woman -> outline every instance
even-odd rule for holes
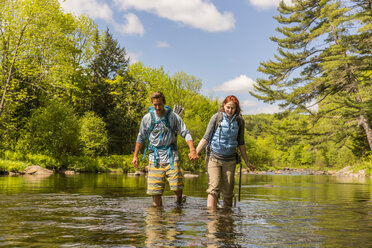
[[[207,155],[206,163],[209,180],[209,186],[207,190],[208,195],[207,202],[207,208],[216,209],[219,194],[222,192],[224,207],[231,207],[233,198],[234,180],[237,154],[235,149],[239,147],[243,159],[248,168],[253,170],[256,168],[251,164],[250,164],[247,157],[244,139],[244,121],[240,114],[241,108],[238,100],[235,96],[231,95],[226,97],[221,108],[210,120],[205,134],[199,143],[196,150],[198,154],[208,144],[206,157]]]

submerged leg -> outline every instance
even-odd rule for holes
[[[223,203],[225,208],[228,207],[226,208],[231,208],[232,207],[233,199],[232,197],[228,198],[224,198],[223,201]]]
[[[207,203],[207,208],[210,209],[216,209],[217,207],[217,196],[213,194],[208,194]]]
[[[177,198],[176,202],[179,204],[183,203],[183,189],[181,189],[173,192],[176,194],[176,198]]]
[[[153,200],[153,205],[154,207],[158,207],[162,206],[162,196],[160,195],[154,195],[152,196]]]

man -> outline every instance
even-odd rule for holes
[[[177,138],[177,133],[186,140],[190,151],[188,155],[190,160],[197,160],[198,156],[194,147],[192,138],[189,131],[180,116],[172,111],[169,107],[165,106],[166,102],[164,94],[160,91],[152,93],[151,98],[153,108],[143,118],[140,125],[140,129],[138,134],[134,153],[132,163],[138,169],[138,154],[144,143],[148,140],[149,146],[149,167],[147,189],[147,194],[152,195],[153,201],[153,206],[162,206],[162,196],[165,185],[165,179],[169,181],[170,189],[177,195],[177,203],[182,203],[183,183],[182,175],[179,166],[179,159],[176,146]]]

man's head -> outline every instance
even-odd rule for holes
[[[151,99],[153,107],[154,107],[155,111],[158,116],[162,116],[163,115],[165,111],[164,107],[166,103],[165,97],[163,93],[159,91],[156,92],[155,92],[151,95]]]

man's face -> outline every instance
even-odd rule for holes
[[[160,98],[156,99],[154,99],[152,100],[152,104],[154,108],[156,113],[158,116],[162,116],[163,115],[165,111],[164,107],[165,105],[162,99]]]

